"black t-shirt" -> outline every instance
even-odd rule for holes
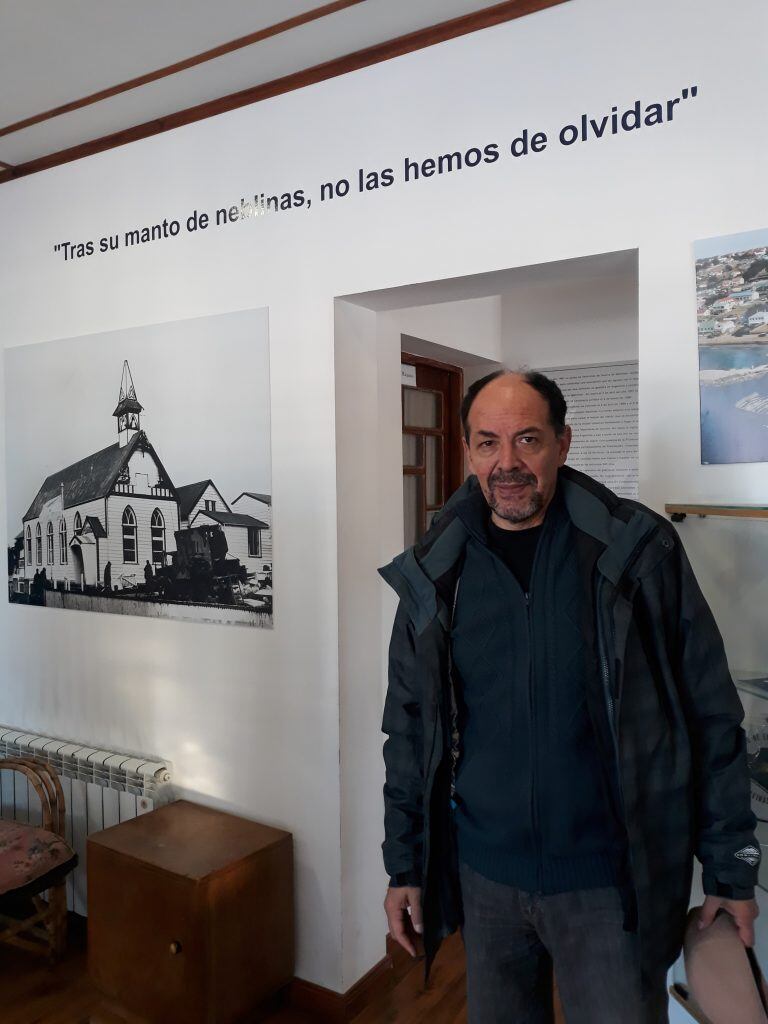
[[[505,563],[515,576],[525,593],[529,592],[531,575],[537,546],[543,524],[523,530],[506,530],[499,527],[489,518],[488,525],[488,534],[491,548]]]

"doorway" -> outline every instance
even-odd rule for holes
[[[463,373],[460,367],[404,352],[401,357],[402,377],[402,427],[404,539],[406,548],[412,546],[427,532],[435,515],[461,483],[463,476],[463,456],[460,425],[460,407],[463,390]]]
[[[376,570],[398,556],[431,523],[435,508],[462,480],[462,465],[452,464],[444,443],[441,463],[438,452],[446,430],[455,425],[454,453],[461,451],[459,401],[452,408],[429,369],[461,370],[464,389],[498,368],[530,366],[542,370],[637,360],[637,252],[621,252],[493,271],[462,278],[426,281],[336,298],[334,303],[338,637],[339,732],[341,795],[344,811],[341,836],[345,929],[359,937],[348,949],[348,972],[360,976],[386,952],[380,915],[380,897],[384,884],[381,865],[381,725],[388,684],[388,651],[398,596],[383,583]],[[442,486],[426,476],[433,456],[442,467]]]
[[[84,585],[84,575],[85,571],[83,553],[79,544],[72,544],[70,549],[74,571],[74,577],[70,585],[74,582],[79,589]]]

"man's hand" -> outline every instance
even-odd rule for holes
[[[718,910],[723,909],[733,917],[739,935],[745,946],[752,947],[754,943],[754,921],[759,914],[759,909],[755,900],[731,900],[707,895],[700,911],[699,928],[703,929],[709,926],[714,920]]]
[[[388,921],[390,934],[412,957],[419,956],[416,945],[416,936],[423,934],[423,928],[421,904],[421,890],[417,887],[390,887],[385,898],[384,906]]]

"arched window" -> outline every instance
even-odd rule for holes
[[[151,522],[152,562],[156,565],[164,565],[165,561],[165,526],[163,516],[159,509],[155,509],[152,515]]]
[[[60,564],[65,565],[68,563],[68,544],[66,520],[62,517],[59,523],[59,535],[60,557]]]
[[[26,530],[26,560],[28,565],[32,566],[32,538],[31,529],[29,525],[27,525]]]
[[[42,533],[39,521],[36,526],[36,564],[41,565],[42,563]]]
[[[137,563],[137,531],[135,514],[130,506],[126,506],[122,518],[123,558],[123,562]]]
[[[79,512],[75,513],[73,528],[75,533],[78,533],[82,531],[82,520]]]
[[[54,531],[53,524],[50,520],[47,525],[46,535],[47,561],[48,565],[54,565]]]

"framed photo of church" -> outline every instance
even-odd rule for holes
[[[258,309],[5,349],[6,457],[9,601],[27,605],[263,627],[273,623],[273,577],[268,310]]]

